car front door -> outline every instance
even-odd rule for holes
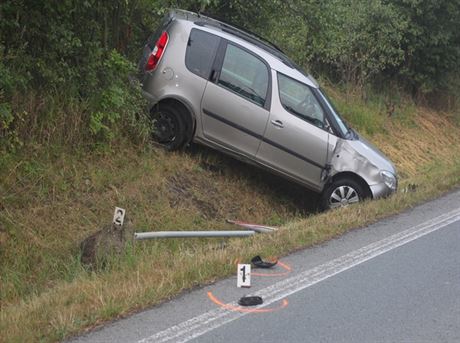
[[[270,114],[269,110],[271,97],[271,77],[267,64],[261,59],[249,51],[232,43],[225,42],[221,47],[210,82],[208,82],[201,103],[202,127],[205,138],[238,153],[254,157],[259,147]]]
[[[322,172],[326,168],[329,133],[326,129],[328,126],[323,109],[309,86],[282,74],[273,72],[273,78],[278,80],[273,83],[273,95],[271,112],[266,131],[256,157],[258,161],[296,180],[309,185],[310,187],[319,191],[322,189],[321,180]]]

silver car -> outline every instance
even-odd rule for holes
[[[190,12],[175,9],[167,15],[158,29],[150,38],[144,49],[143,56],[139,64],[143,91],[150,103],[150,112],[154,125],[154,139],[169,150],[179,149],[192,141],[206,145],[245,161],[265,168],[321,194],[321,206],[326,209],[338,207],[358,202],[366,198],[377,198],[389,195],[397,189],[397,178],[394,166],[380,151],[364,139],[343,121],[330,101],[313,78],[305,73],[274,45],[251,33],[214,19]]]

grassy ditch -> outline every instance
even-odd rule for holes
[[[378,146],[394,161],[401,176],[401,190],[409,184],[416,184],[415,192],[399,193],[388,199],[369,202],[327,213],[315,214],[316,196],[295,185],[198,146],[183,153],[166,153],[157,149],[133,147],[122,143],[116,147],[117,152],[66,151],[61,148],[45,149],[35,146],[19,157],[2,156],[0,172],[0,307],[0,342],[57,341],[93,326],[172,297],[184,290],[234,273],[234,260],[246,260],[256,254],[267,256],[281,256],[293,250],[310,246],[373,222],[443,193],[460,184],[460,129],[449,115],[407,105],[398,105],[390,116],[387,112],[385,103],[376,99],[366,106],[357,98],[347,98],[339,92],[332,92],[345,117]],[[282,230],[272,235],[260,235],[247,239],[211,240],[202,239],[153,241],[129,244],[123,255],[111,258],[103,270],[96,272],[84,268],[79,261],[79,242],[110,221],[114,206],[124,207],[137,230],[185,230],[230,228],[224,219],[233,218],[281,226]]]

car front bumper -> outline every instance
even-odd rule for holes
[[[373,185],[371,185],[370,188],[372,195],[373,199],[383,198],[389,196],[397,191],[397,185],[395,189],[390,188],[383,182]]]

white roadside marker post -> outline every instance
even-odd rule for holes
[[[237,275],[237,287],[242,288],[240,287],[244,287],[248,288],[251,287],[251,265],[249,264],[238,264]]]

